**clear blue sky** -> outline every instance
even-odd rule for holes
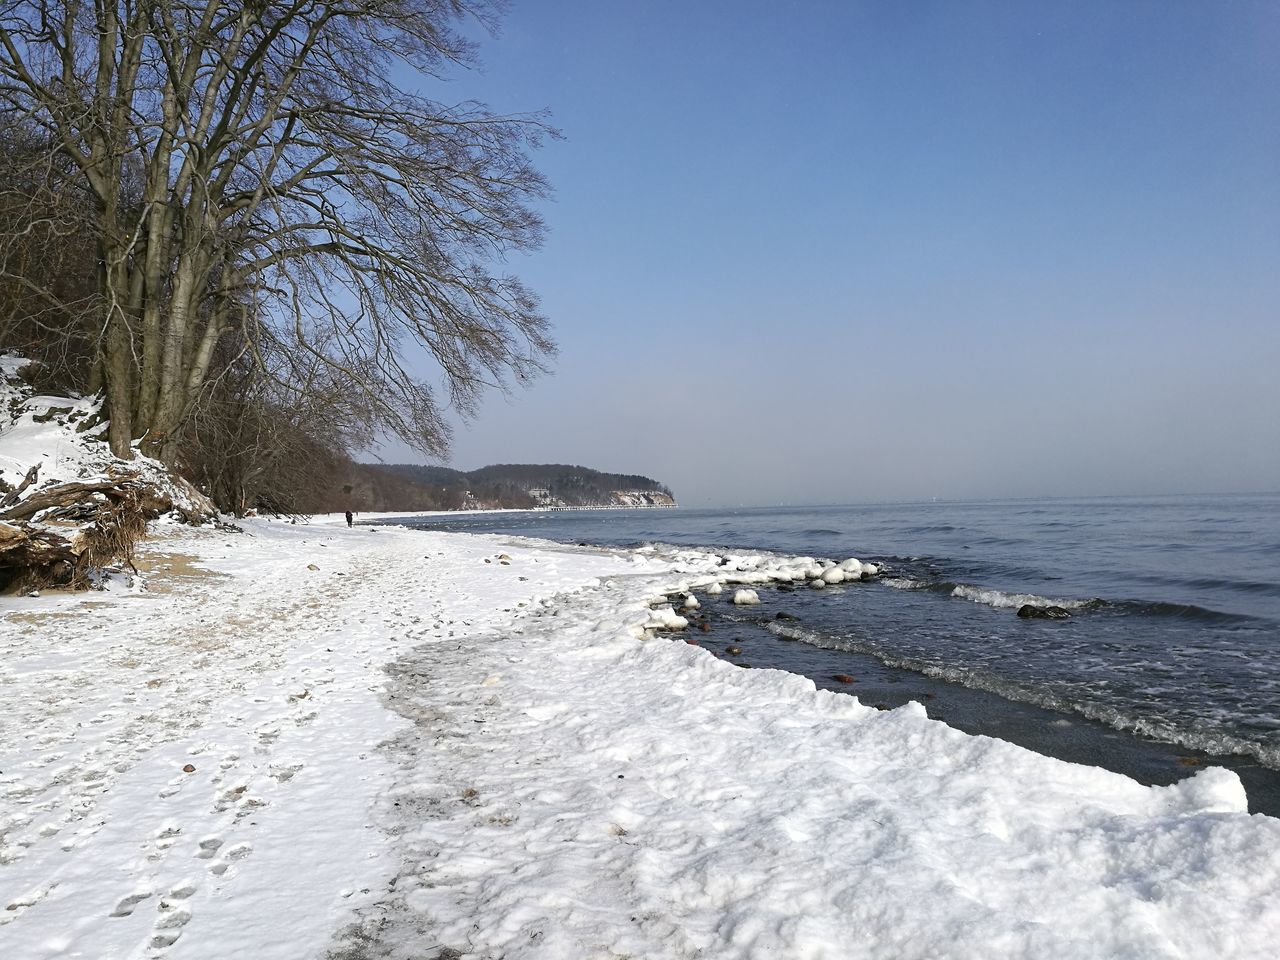
[[[466,469],[492,462],[572,462],[661,478],[689,505],[1037,495],[1280,490],[1280,2],[1088,2],[565,2],[515,0],[499,37],[482,43],[483,73],[461,74],[441,96],[482,98],[498,111],[549,110],[567,138],[540,151],[539,165],[555,187],[544,250],[509,264],[541,294],[561,347],[555,374],[507,400],[497,395],[455,437],[453,465]]]

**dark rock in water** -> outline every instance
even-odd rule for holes
[[[1031,604],[1025,604],[1018,609],[1017,616],[1026,619],[1066,619],[1071,617],[1071,613],[1063,607],[1057,606],[1039,606]]]
[[[725,652],[731,655],[738,655],[742,653],[741,647],[737,646],[728,646]]]
[[[777,588],[780,592],[794,592],[794,587],[789,584],[779,584]]]
[[[833,680],[842,684],[846,684],[855,682],[855,678],[846,674],[838,674],[831,676]]]
[[[711,628],[709,623],[703,621],[698,623],[698,628],[703,632],[709,632]]]
[[[800,619],[794,615],[783,611],[778,611],[775,616],[775,620],[790,621],[795,621]]]

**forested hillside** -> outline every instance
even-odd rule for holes
[[[494,508],[619,507],[675,506],[671,491],[664,484],[645,476],[607,473],[576,465],[552,464],[505,464],[486,466],[467,473],[442,466],[405,464],[349,464],[343,480],[329,486],[337,493],[307,507],[314,513],[351,508],[358,511],[451,510]]]

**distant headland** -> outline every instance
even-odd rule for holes
[[[467,472],[435,465],[355,463],[342,493],[352,509],[369,512],[431,510],[668,508],[678,506],[670,488],[647,476],[608,473],[577,465],[553,464],[495,464]]]

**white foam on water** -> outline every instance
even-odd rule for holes
[[[1252,757],[1268,768],[1280,770],[1280,745],[1247,738],[1223,729],[1213,720],[1203,717],[1194,727],[1170,718],[1161,719],[1139,716],[1118,707],[1088,699],[1074,699],[1048,687],[1012,681],[985,670],[940,663],[921,658],[888,653],[872,645],[833,637],[787,623],[771,622],[763,625],[770,633],[818,647],[872,656],[890,668],[909,670],[938,680],[992,693],[1005,699],[1063,713],[1072,713],[1103,724],[1116,730],[1214,755],[1235,755]]]
[[[1038,595],[1022,593],[1009,593],[1002,591],[961,584],[952,589],[952,596],[987,605],[996,608],[1019,608],[1025,605],[1062,607],[1066,609],[1081,609],[1090,601],[1046,598]]]
[[[922,581],[896,577],[880,579],[880,583],[891,588],[905,590],[913,590],[923,588],[926,584]]]

